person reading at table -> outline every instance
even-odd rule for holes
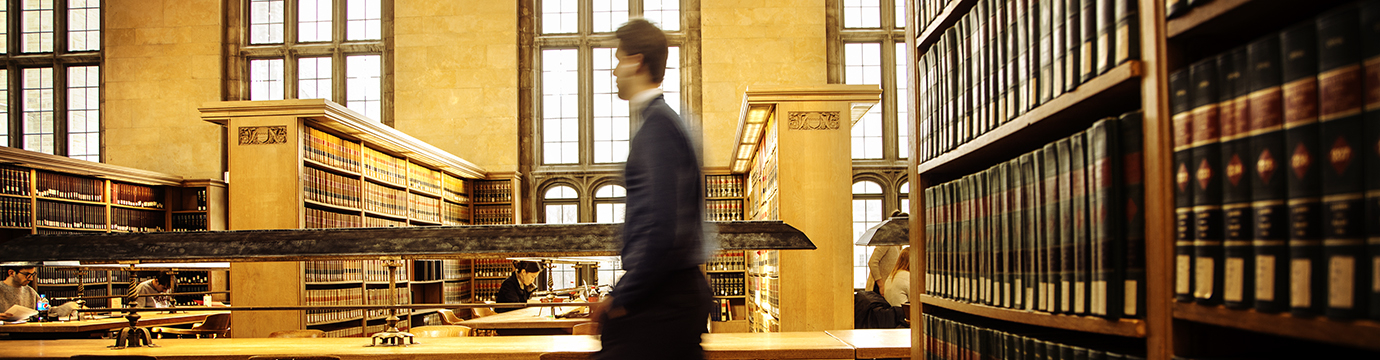
[[[168,295],[154,296],[147,296],[169,292],[171,284],[171,274],[160,273],[132,287],[126,298],[133,298],[128,302],[131,307],[158,308],[169,307],[171,304],[171,299]]]
[[[36,291],[27,285],[36,278],[37,266],[7,266],[0,268],[5,274],[5,279],[0,284],[0,311],[6,311],[16,304],[36,310],[39,297]],[[13,313],[3,312],[0,316],[0,320],[9,321],[18,320]]]
[[[528,261],[520,261],[515,263],[515,270],[508,278],[504,280],[497,294],[496,299],[496,303],[525,303],[532,295],[536,288],[534,283],[541,270],[539,263]],[[501,313],[516,310],[519,308],[496,308],[495,312]]]

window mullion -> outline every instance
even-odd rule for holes
[[[53,94],[54,148],[54,155],[68,156],[68,136],[67,111],[67,76],[65,67],[54,59],[51,64],[53,76]]]
[[[883,92],[881,101],[882,111],[883,158],[887,160],[895,160],[899,158],[899,148],[896,144],[898,127],[896,123],[898,113],[896,103],[897,97],[895,44],[891,41],[883,41],[880,47],[882,59],[881,64],[881,88]]]
[[[586,166],[594,163],[593,120],[594,116],[593,103],[593,91],[592,46],[587,43],[579,47],[577,65],[578,63],[578,75],[579,89],[578,93],[579,109],[578,134],[579,163]]]
[[[53,55],[60,56],[68,52],[68,28],[67,17],[68,5],[68,1],[54,0],[54,14]]]
[[[332,77],[332,88],[331,92],[332,100],[339,104],[346,104],[347,96],[347,74],[345,54],[341,49],[336,48],[331,55],[332,61],[332,67],[331,71]]]

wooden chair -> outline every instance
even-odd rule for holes
[[[540,360],[588,360],[593,358],[594,353],[578,352],[557,352],[553,353],[544,353],[538,356]]]
[[[498,314],[491,308],[471,308],[473,315],[475,318],[494,315]]]
[[[325,332],[321,330],[309,329],[304,330],[291,330],[275,331],[268,336],[271,338],[318,338],[325,337]]]
[[[209,315],[205,318],[204,322],[195,324],[191,329],[160,327],[155,327],[152,331],[160,338],[165,334],[175,335],[179,336],[186,335],[192,335],[199,339],[204,335],[208,338],[228,337],[230,326],[230,314],[226,313]]]
[[[600,335],[599,323],[589,322],[575,325],[572,329],[572,335]]]
[[[306,356],[284,355],[255,355],[247,359],[252,360],[340,360],[340,357],[336,356]]]
[[[441,309],[437,311],[441,316],[442,322],[446,325],[461,325],[464,320],[455,315],[453,311],[448,309]]]
[[[461,325],[430,325],[411,328],[408,332],[418,337],[466,337],[472,335],[472,328]]]
[[[153,356],[141,355],[75,355],[68,358],[74,360],[156,360],[157,358]]]

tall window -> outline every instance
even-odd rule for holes
[[[568,186],[561,185],[553,187],[547,190],[544,197],[545,209],[545,223],[550,224],[571,224],[578,223],[578,195],[574,189]]]
[[[388,80],[384,78],[387,60],[382,51],[386,46],[384,32],[392,21],[385,21],[385,0],[248,0],[248,9],[245,13],[248,33],[240,52],[245,55],[249,100],[267,100],[324,98],[339,103],[375,121],[388,122],[386,107],[391,106],[391,99],[385,99]]]
[[[625,213],[626,192],[624,187],[617,185],[606,185],[599,188],[595,193],[594,203],[595,211],[595,221],[601,223],[620,223],[624,221]]]
[[[0,112],[0,145],[99,162],[102,156],[101,89],[100,73],[102,12],[99,0],[23,0],[0,2],[0,58],[5,64],[0,73]],[[18,39],[11,38],[9,24],[17,24]]]
[[[853,196],[852,205],[853,238],[855,242],[868,229],[884,221],[883,206],[883,192],[881,186],[874,181],[856,181],[852,187]],[[866,282],[869,270],[868,261],[873,247],[854,245],[854,288],[871,288]]]
[[[898,195],[898,202],[900,205],[899,210],[906,213],[911,213],[909,194],[910,190],[910,186],[908,181],[903,183],[899,188]]]
[[[666,75],[662,84],[666,102],[679,113],[683,110],[682,99],[681,49],[686,37],[681,22],[681,0],[544,0],[537,3],[536,40],[539,50],[534,55],[540,71],[535,102],[537,120],[532,127],[539,141],[535,142],[534,160],[538,169],[547,168],[613,169],[626,160],[633,121],[628,102],[617,98],[617,85],[612,73],[617,61],[614,55],[618,43],[612,33],[630,18],[644,17],[661,27],[667,34],[671,48],[668,55]]]
[[[852,127],[852,158],[857,159],[894,161],[907,158],[910,150],[908,134],[906,92],[909,67],[905,60],[904,0],[834,0],[841,9],[842,15],[838,30],[842,60],[842,78],[838,80],[846,84],[858,84],[879,85],[883,91],[882,102],[873,108]]]

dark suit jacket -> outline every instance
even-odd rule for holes
[[[659,97],[651,100],[641,113],[644,122],[631,141],[625,172],[627,199],[623,233],[622,268],[627,271],[614,288],[614,307],[636,306],[646,301],[657,301],[648,298],[672,271],[693,268],[704,262],[707,256],[703,231],[703,186],[698,155],[678,115]]]
[[[516,272],[503,281],[497,294],[495,301],[498,303],[526,303],[531,296],[535,289],[533,288],[530,289],[522,286],[516,277]],[[520,308],[496,308],[495,312],[501,313],[519,309]]]

